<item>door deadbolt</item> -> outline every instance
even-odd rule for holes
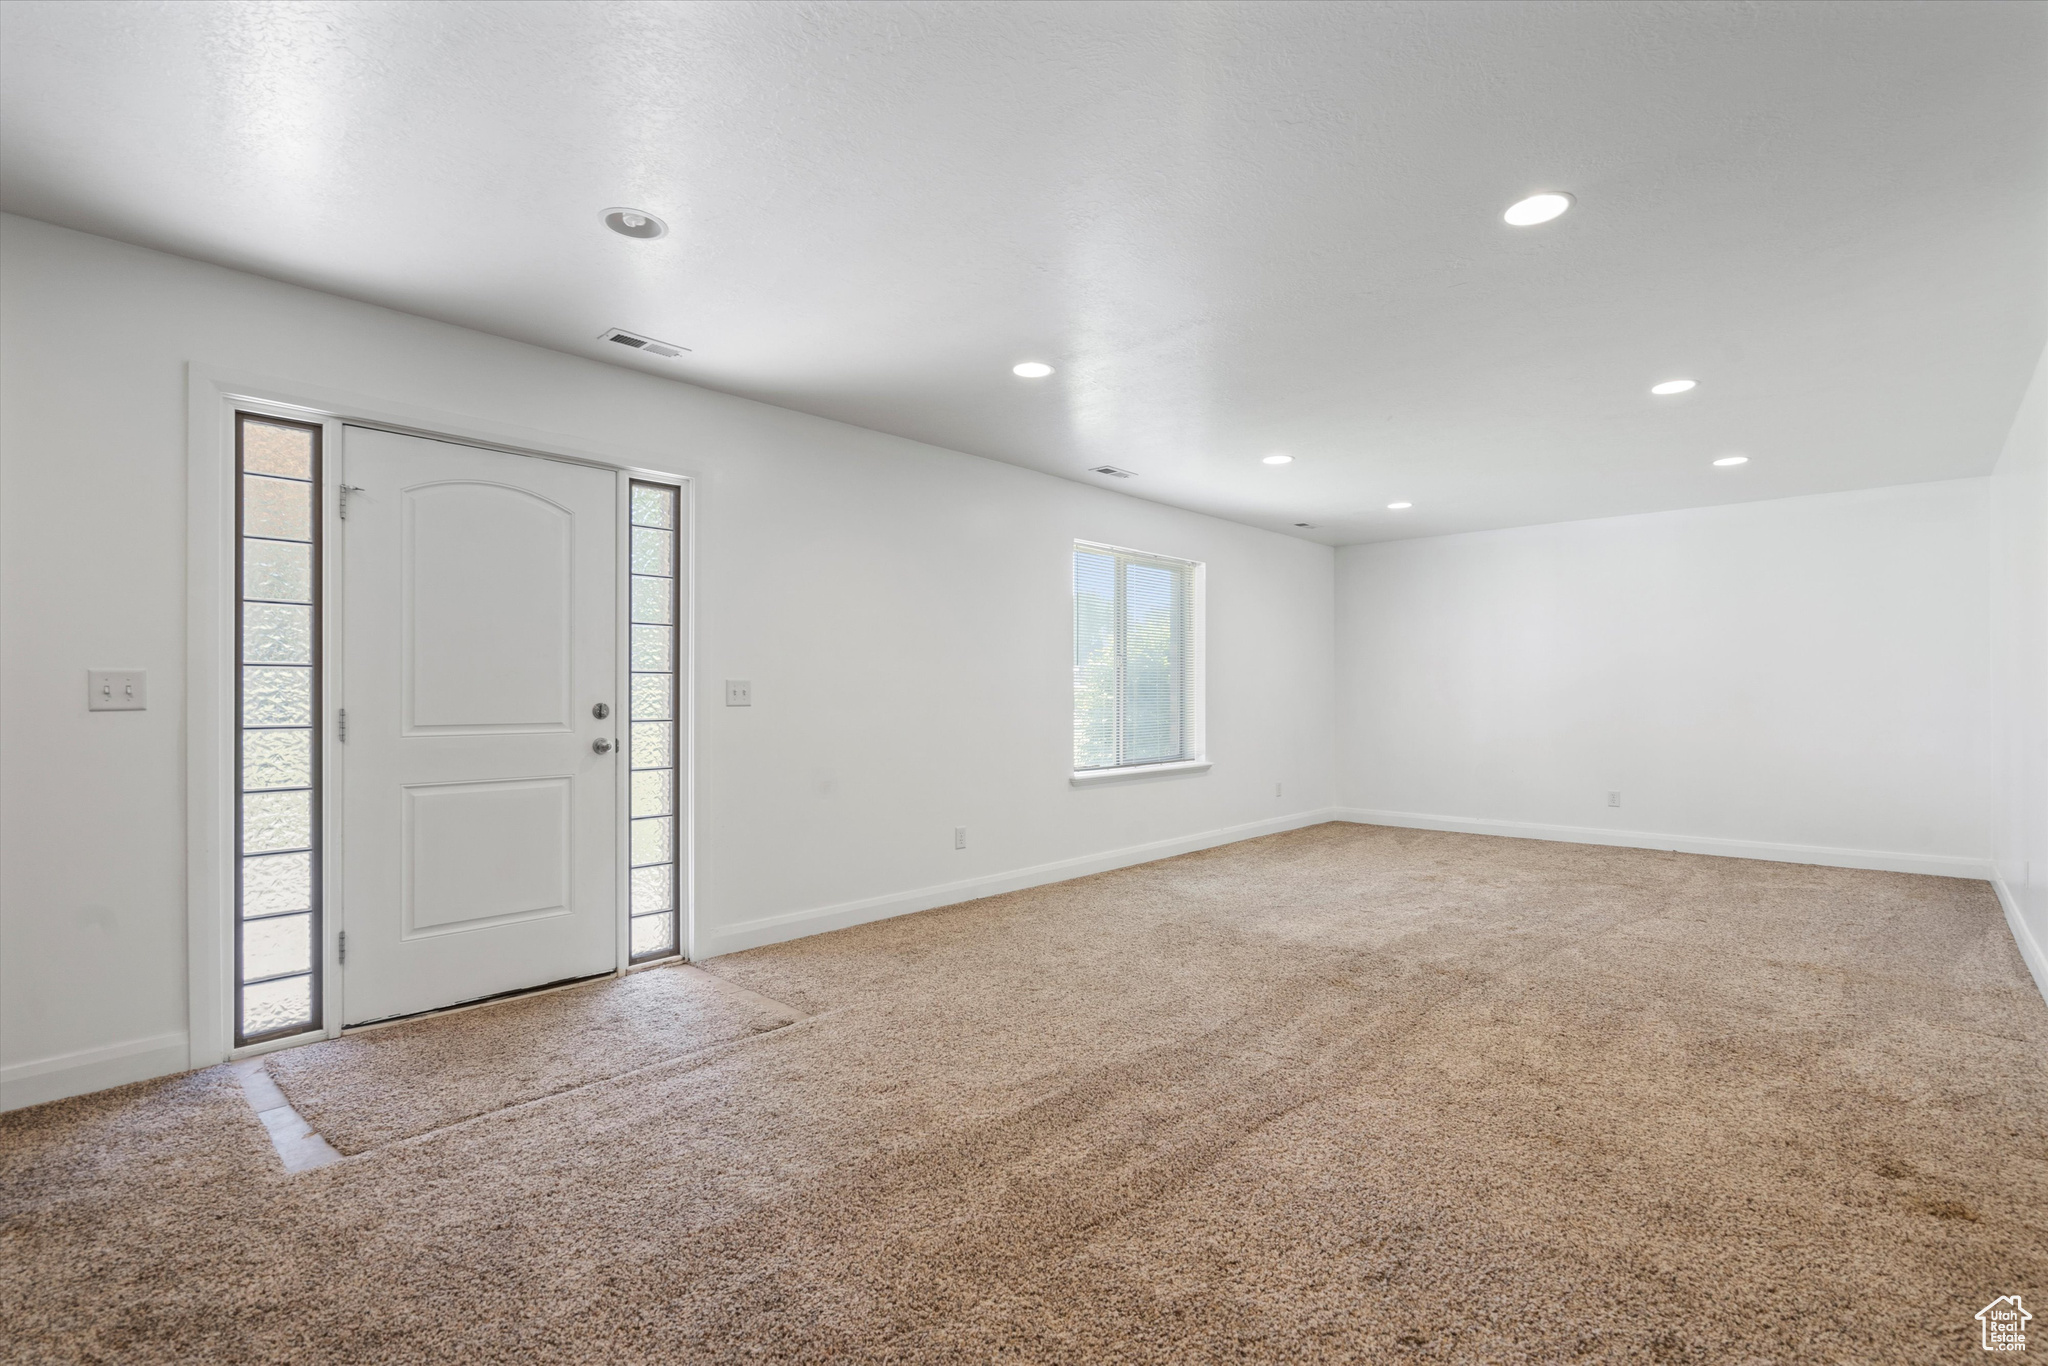
[[[596,753],[601,755],[609,753],[614,746],[609,739],[598,739],[592,742],[592,750]]]
[[[610,710],[608,704],[600,702],[593,705],[591,712],[594,718],[602,720],[609,716]]]

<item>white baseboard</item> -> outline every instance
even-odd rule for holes
[[[1990,859],[1785,844],[1503,820],[1477,819],[1407,812],[1340,807],[1336,819],[1358,823],[1633,848],[1657,849],[1708,855],[1987,880],[1994,874]]]
[[[707,958],[956,903],[1062,881],[1336,820],[1338,812],[1326,808],[1140,845],[912,891],[749,920],[707,930],[700,928],[696,942],[698,956]]]
[[[176,1032],[0,1067],[0,1111],[16,1109],[183,1071],[188,1068],[188,1035]]]
[[[2008,925],[2025,963],[2044,1001],[2048,1001],[2048,951],[2034,934],[2022,916],[2019,900],[2002,877],[1994,876],[1991,880],[2005,914]]]

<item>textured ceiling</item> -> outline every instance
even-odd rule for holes
[[[1988,469],[2048,330],[2048,5],[2014,3],[1178,4],[96,3],[17,0],[0,10],[0,208],[1071,477],[1106,462],[1138,472],[1120,490],[1338,543],[1969,475]],[[1553,187],[1578,196],[1573,213],[1540,229],[1501,224],[1508,202]],[[598,211],[617,204],[651,209],[674,229],[650,243],[605,232]],[[695,348],[671,365],[596,340],[615,325]],[[1653,400],[1648,385],[1678,374],[1701,381],[1693,395]],[[1023,358],[1058,366],[1048,381],[1011,377]]]

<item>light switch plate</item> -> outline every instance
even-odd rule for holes
[[[143,710],[147,706],[146,670],[88,670],[88,709],[94,711]]]
[[[726,706],[751,706],[751,684],[749,680],[726,680]]]

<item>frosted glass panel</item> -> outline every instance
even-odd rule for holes
[[[632,491],[632,508],[631,521],[637,525],[670,528],[675,526],[676,490],[666,487],[635,484]]]
[[[284,730],[280,731],[246,731],[243,736],[243,785],[246,790],[312,786],[311,732],[307,730]]]
[[[312,484],[253,476],[243,479],[243,531],[247,536],[305,541],[311,540]]]
[[[673,669],[672,626],[633,626],[632,631],[632,654],[631,669],[638,671],[668,671]]]
[[[631,776],[631,815],[635,817],[671,814],[673,769],[636,770]]]
[[[635,768],[668,768],[674,766],[672,722],[636,722],[631,725],[631,765]]]
[[[299,976],[244,987],[242,1033],[245,1038],[272,1033],[294,1026],[311,1027],[311,980],[309,976]]]
[[[631,863],[636,866],[670,862],[673,858],[671,817],[635,819],[631,823]]]
[[[673,864],[665,864],[639,868],[632,870],[631,911],[636,916],[651,912],[671,910],[673,903]]]
[[[636,526],[632,530],[632,571],[637,574],[669,576],[672,571],[674,545],[673,532]]]
[[[312,964],[311,915],[302,914],[247,921],[243,928],[243,978],[249,980],[310,971]]]
[[[671,590],[674,580],[636,576],[631,579],[632,621],[646,623],[668,623],[672,621],[672,597]]]
[[[253,663],[311,664],[313,607],[289,604],[250,602],[244,604],[243,641],[243,659]]]
[[[312,602],[312,546],[306,543],[249,539],[244,542],[243,575],[244,598],[307,603]]]
[[[241,1008],[236,1043],[308,1029],[320,990],[316,946],[319,916],[314,871],[317,840],[313,786],[318,741],[314,700],[320,646],[315,634],[318,525],[315,516],[320,470],[319,429],[241,415],[237,417],[242,474],[237,481],[240,535],[237,542],[241,717],[236,739],[241,787],[234,837],[243,856],[237,869]]]
[[[246,918],[310,909],[312,904],[311,852],[246,857],[243,861],[242,912]]]
[[[677,567],[679,494],[673,487],[633,483],[630,586],[632,610],[630,701],[630,804],[631,894],[630,956],[636,962],[676,952],[680,941],[675,891],[676,877],[676,660]]]
[[[672,716],[672,677],[665,673],[633,674],[631,683],[632,717],[637,720],[652,720],[667,719]]]
[[[309,791],[246,794],[243,800],[243,853],[306,849],[312,845],[312,795]]]
[[[668,913],[632,919],[631,924],[631,955],[636,958],[672,949],[674,945],[674,917]]]
[[[274,668],[250,667],[243,670],[243,725],[248,726],[310,726],[312,722],[312,671],[308,668]]]
[[[242,457],[245,470],[305,480],[312,479],[313,434],[310,430],[244,421],[242,428]]]

